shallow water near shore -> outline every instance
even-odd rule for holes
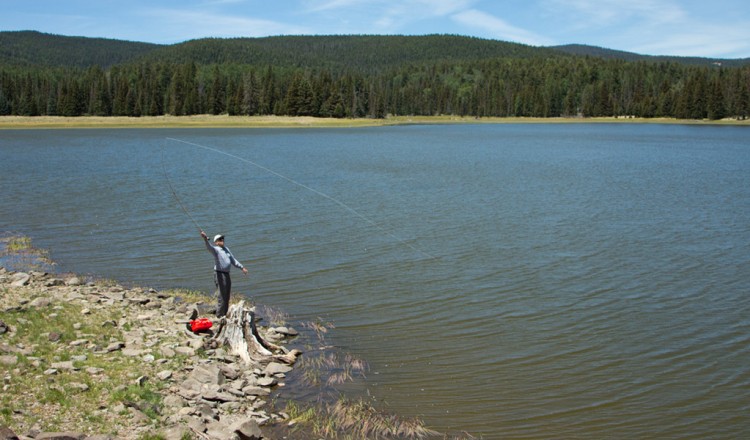
[[[390,412],[423,417],[429,427],[446,432],[464,431],[486,438],[738,438],[750,430],[750,226],[750,132],[747,127],[656,125],[507,125],[414,126],[340,129],[227,129],[21,130],[0,132],[0,230],[28,234],[36,246],[49,249],[60,270],[91,274],[158,288],[182,287],[212,291],[211,261],[193,224],[170,191],[169,184],[198,224],[210,234],[226,233],[228,248],[252,270],[250,279],[234,272],[234,292],[286,311],[294,321],[324,319],[337,325],[329,340],[370,363],[368,378],[347,390],[368,395]]]

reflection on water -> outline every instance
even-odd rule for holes
[[[424,418],[430,427],[449,432],[464,430],[483,438],[615,437],[737,438],[750,429],[747,419],[750,354],[750,155],[747,128],[638,125],[479,125],[459,126],[292,130],[89,130],[0,132],[1,186],[0,230],[21,231],[49,250],[64,271],[93,274],[159,288],[178,287],[212,291],[211,264],[194,224],[174,199],[164,175],[165,170],[185,208],[209,234],[224,233],[234,254],[251,269],[251,278],[236,277],[234,291],[285,310],[294,319],[335,321],[334,342],[368,361],[372,370],[353,392],[367,393],[390,411]],[[223,154],[167,139],[179,139],[220,150]]]

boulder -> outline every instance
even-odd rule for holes
[[[191,357],[195,356],[196,350],[190,347],[181,346],[174,349],[175,353],[186,356]]]
[[[191,377],[188,377],[187,379],[182,382],[181,387],[183,390],[187,390],[196,392],[200,392],[202,390],[203,384],[200,382],[196,380]]]
[[[241,376],[242,372],[235,364],[219,364],[219,368],[226,379],[233,380],[237,379]]]
[[[178,396],[173,394],[170,394],[163,399],[163,403],[164,407],[169,408],[181,408],[185,407],[185,400]]]
[[[266,396],[270,395],[270,391],[268,388],[264,388],[260,386],[254,385],[250,385],[243,388],[242,391],[245,394],[249,396]]]
[[[122,350],[122,352],[123,356],[132,357],[136,357],[141,356],[144,352],[143,350],[130,348],[127,348]]]
[[[163,432],[163,435],[166,440],[181,440],[184,438],[191,438],[192,433],[188,427],[182,426],[175,426]]]
[[[53,369],[60,370],[67,370],[74,371],[78,369],[74,366],[72,361],[64,361],[62,362],[56,362],[51,364],[51,368]]]
[[[5,365],[9,366],[18,364],[18,359],[16,355],[2,355],[4,356],[0,356],[0,365]]]
[[[258,424],[255,420],[251,419],[246,420],[237,422],[230,427],[230,431],[238,436],[242,440],[259,440],[263,439],[263,435],[260,428]]]
[[[144,305],[150,302],[150,298],[142,297],[132,297],[128,299],[131,304]]]
[[[202,398],[208,401],[223,402],[234,402],[238,400],[236,397],[229,393],[220,391],[215,389],[208,389],[203,393]]]
[[[125,346],[124,342],[112,342],[114,343],[110,343],[106,349],[107,352],[111,352],[120,350],[124,348]]]
[[[81,391],[79,392],[84,392],[89,390],[89,386],[87,384],[76,382],[72,382],[68,384],[68,387],[74,390]]]
[[[65,284],[69,286],[79,286],[83,284],[79,278],[74,276],[65,280]]]
[[[262,387],[271,387],[277,384],[278,382],[275,378],[271,377],[263,377],[259,379],[258,380],[258,385]]]
[[[202,384],[210,384],[219,385],[223,384],[224,380],[223,374],[219,368],[213,365],[197,365],[190,374],[190,378]]]
[[[9,428],[4,426],[0,426],[0,440],[17,440],[20,438]]]
[[[22,287],[28,284],[31,278],[29,274],[23,272],[19,272],[11,275],[11,287]]]
[[[277,374],[284,374],[289,372],[293,369],[290,366],[276,362],[270,362],[264,370],[264,374],[268,376],[273,376]]]
[[[124,301],[125,297],[124,293],[120,291],[110,291],[110,292],[103,293],[105,297],[113,301],[119,302]]]
[[[87,437],[85,434],[77,432],[50,432],[46,433],[42,433],[36,436],[34,440],[82,440]]]
[[[29,303],[29,306],[33,308],[44,308],[50,305],[51,302],[49,298],[45,298],[39,297],[40,298],[36,298]]]
[[[279,327],[271,328],[270,331],[286,336],[296,336],[299,334],[298,331],[290,327],[284,327],[283,326]]]

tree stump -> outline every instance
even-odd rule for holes
[[[221,345],[228,346],[231,353],[241,358],[246,364],[259,363],[271,360],[279,360],[289,364],[295,363],[296,357],[302,353],[295,349],[290,352],[285,352],[283,348],[267,341],[259,334],[256,324],[255,307],[246,308],[244,300],[229,307],[227,315],[220,319],[212,339]]]

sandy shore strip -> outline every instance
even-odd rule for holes
[[[621,117],[596,118],[560,117],[556,118],[488,117],[484,118],[453,116],[392,116],[382,119],[367,118],[349,119],[281,116],[239,116],[217,115],[168,116],[120,117],[83,116],[79,117],[37,116],[0,116],[0,129],[52,129],[75,128],[288,128],[311,127],[332,128],[367,127],[418,124],[488,124],[543,123],[547,124],[562,123],[635,123],[701,125],[727,125],[750,126],[750,119],[746,120],[726,119],[717,121],[701,120],[687,120],[668,118],[643,118]]]

